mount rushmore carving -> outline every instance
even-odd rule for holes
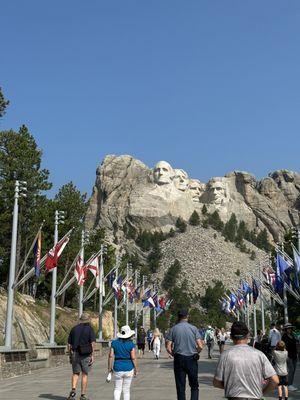
[[[234,171],[222,177],[214,177],[205,184],[196,179],[190,179],[187,173],[182,169],[174,169],[167,161],[159,161],[152,170],[141,162],[128,155],[122,156],[108,155],[97,169],[95,186],[91,197],[86,218],[86,224],[88,228],[103,227],[118,239],[122,239],[124,226],[129,225],[134,227],[138,230],[157,230],[168,231],[173,227],[178,217],[188,220],[194,209],[200,214],[204,203],[209,212],[218,211],[221,218],[225,223],[234,212],[239,220],[245,221],[249,229],[255,229],[260,230],[266,228],[270,235],[275,241],[279,240],[286,229],[299,224],[300,202],[300,177],[298,173],[285,170],[275,171],[266,178],[259,181],[252,175],[246,172]]]

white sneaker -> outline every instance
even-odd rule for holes
[[[296,391],[299,389],[295,387],[296,386],[290,385],[288,386],[288,390],[294,392],[292,391]]]

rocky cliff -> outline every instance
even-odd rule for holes
[[[20,294],[16,293],[13,324],[13,338],[14,348],[24,348],[31,349],[33,357],[36,345],[40,345],[49,341],[49,336],[50,306],[47,302],[35,300],[30,296]],[[56,330],[56,340],[58,344],[67,344],[67,338],[70,330],[78,321],[77,310],[66,308],[57,307]],[[4,344],[4,339],[6,307],[7,298],[4,290],[0,288],[0,346]],[[105,338],[113,338],[113,320],[111,312],[105,311],[103,318],[103,334]],[[98,328],[98,317],[96,313],[88,313],[91,317],[91,322],[96,332]]]
[[[185,171],[181,169],[175,169],[168,163],[164,161],[159,162],[151,169],[141,162],[128,155],[122,156],[108,155],[97,169],[96,180],[86,218],[87,228],[104,227],[109,235],[119,243],[124,241],[124,226],[134,227],[137,231],[150,230],[161,230],[165,232],[170,230],[179,216],[187,221],[195,209],[201,217],[201,209],[205,203],[210,213],[217,210],[225,223],[234,212],[239,220],[245,221],[249,229],[261,230],[266,228],[271,240],[279,241],[286,229],[299,224],[300,200],[300,177],[298,173],[285,170],[281,170],[270,173],[268,177],[258,181],[253,175],[246,172],[234,171],[222,177],[213,177],[208,183],[203,183],[196,179],[190,179]]]
[[[201,227],[189,227],[185,233],[178,233],[174,237],[161,242],[161,253],[162,251],[161,267],[159,271],[154,277],[161,282],[167,270],[176,259],[180,262],[182,269],[180,276],[180,282],[186,281],[190,294],[204,295],[206,288],[212,284],[212,280],[221,280],[226,288],[238,287],[241,278],[246,278],[253,274],[258,276],[258,271],[268,264],[268,256],[265,252],[248,242],[246,242],[247,248],[255,253],[255,258],[250,256],[249,253],[242,253],[232,242],[226,241],[222,235],[211,228],[205,229]]]

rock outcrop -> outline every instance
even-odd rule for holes
[[[201,227],[188,227],[188,230],[164,241],[160,245],[162,254],[161,267],[156,277],[161,282],[167,270],[176,259],[180,262],[182,269],[180,276],[181,283],[185,280],[191,294],[204,295],[206,288],[211,285],[213,280],[221,280],[226,288],[238,287],[241,278],[245,279],[252,274],[258,276],[258,269],[268,265],[268,255],[263,251],[258,249],[250,243],[246,242],[247,248],[255,253],[255,259],[251,258],[248,253],[243,253],[231,242],[226,242],[223,236],[212,229],[205,229]]]
[[[175,225],[176,219],[180,217],[187,220],[195,209],[201,217],[201,209],[205,203],[210,213],[217,209],[224,223],[228,220],[233,212],[239,220],[245,221],[249,229],[261,230],[266,228],[271,240],[278,241],[286,229],[295,225],[299,224],[300,200],[300,177],[298,173],[284,170],[276,171],[260,181],[247,172],[234,171],[222,177],[213,178],[206,184],[196,179],[190,179],[185,171],[181,169],[174,169],[165,161],[160,162],[152,169],[130,156],[117,156],[111,155],[106,157],[97,170],[96,181],[86,217],[86,226],[91,229],[100,226],[106,228],[107,233],[114,239],[120,242],[124,241],[124,226],[130,226],[139,231],[148,230],[161,230],[165,232]]]
[[[17,293],[14,309],[13,330],[13,338],[14,348],[25,348],[30,349],[33,356],[36,345],[40,345],[49,341],[49,337],[50,305],[46,302],[35,301],[31,296],[24,295]],[[70,329],[78,322],[78,311],[70,308],[62,308],[57,305],[56,332],[56,340],[58,344],[67,344],[67,340]],[[5,321],[6,311],[6,304],[7,300],[6,293],[3,289],[0,289],[0,346],[4,344]],[[113,321],[112,312],[105,311],[102,318],[103,334],[103,338],[113,338]],[[98,317],[96,313],[89,313],[91,317],[91,322],[96,332],[98,328]]]

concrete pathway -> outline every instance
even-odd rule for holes
[[[69,384],[70,378],[70,368],[59,367],[57,368],[40,370],[35,372],[30,375],[6,380],[0,383],[0,400],[29,400],[33,399],[58,400],[65,400],[70,388]],[[176,396],[172,366],[172,362],[164,352],[161,359],[157,361],[153,359],[152,354],[146,353],[145,358],[140,360],[140,373],[138,377],[134,379],[132,389],[132,400],[175,400]],[[219,400],[223,399],[223,391],[213,388],[212,384],[212,380],[218,357],[216,352],[213,360],[207,360],[207,353],[204,351],[201,355],[201,359],[199,365],[200,400]],[[109,400],[113,398],[113,383],[108,384],[105,382],[106,374],[106,359],[103,358],[95,363],[93,370],[90,376],[89,387],[89,395],[91,400]],[[289,398],[300,400],[300,391],[292,393]],[[295,385],[300,386],[300,366],[299,364]],[[272,399],[278,398],[275,395],[266,397]]]

